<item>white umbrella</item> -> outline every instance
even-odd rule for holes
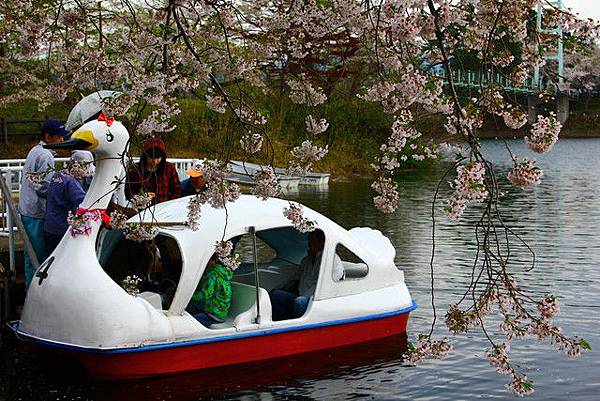
[[[106,90],[95,92],[81,99],[70,112],[68,119],[65,125],[66,129],[73,130],[82,125],[97,114],[101,112],[103,108],[103,102],[113,97],[119,96],[122,92]]]

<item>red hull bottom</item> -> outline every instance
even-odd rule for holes
[[[376,319],[343,324],[303,329],[263,335],[251,336],[238,339],[232,338],[219,341],[128,352],[76,352],[76,356],[93,376],[99,379],[116,380],[175,374],[183,372],[271,359],[356,344],[405,333],[409,313]]]

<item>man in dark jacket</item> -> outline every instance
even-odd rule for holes
[[[174,165],[166,161],[166,148],[164,142],[159,137],[148,137],[145,142],[142,155],[139,162],[134,164],[127,172],[126,187],[126,196],[129,201],[132,197],[143,192],[153,196],[153,203],[156,204],[181,197],[181,186],[179,178]]]

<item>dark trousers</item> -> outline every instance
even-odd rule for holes
[[[299,296],[288,291],[276,289],[269,292],[272,308],[272,318],[274,321],[298,318],[305,314],[309,302],[309,298],[305,296]]]
[[[54,234],[44,231],[44,236],[46,251],[46,255],[50,255],[56,248],[61,240],[64,234]]]

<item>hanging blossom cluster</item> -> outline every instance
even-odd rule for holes
[[[295,228],[302,233],[314,231],[316,228],[315,222],[308,219],[304,217],[303,212],[302,206],[289,201],[289,207],[283,208],[283,215],[289,220],[290,220]]]
[[[215,247],[215,252],[222,263],[225,267],[233,271],[237,269],[241,263],[240,254],[233,254],[233,245],[231,241],[217,241]]]
[[[96,222],[100,224],[103,222],[108,223],[110,220],[103,209],[86,209],[80,208],[74,213],[68,210],[67,218],[67,222],[69,226],[69,231],[72,237],[76,237],[80,235],[84,235],[89,236],[93,229],[92,223]]]
[[[452,346],[446,338],[439,340],[433,340],[427,335],[422,334],[417,337],[416,344],[409,344],[409,356],[407,361],[409,364],[416,365],[427,359],[444,359],[452,350]]]
[[[277,197],[281,192],[281,188],[278,182],[277,177],[272,167],[270,166],[256,172],[253,176],[255,184],[251,191],[252,194],[261,199],[266,200],[271,197]]]
[[[193,230],[199,229],[199,219],[201,215],[201,209],[202,205],[207,204],[215,208],[220,209],[226,207],[227,202],[234,202],[239,198],[241,193],[238,185],[227,181],[227,176],[229,173],[229,168],[227,164],[217,161],[209,161],[205,162],[202,170],[206,182],[206,190],[191,197],[188,203],[188,209],[186,225]]]
[[[32,172],[26,171],[24,174],[26,180],[32,183],[33,184],[41,184],[44,180],[47,174],[43,172]]]
[[[329,124],[325,118],[317,119],[312,116],[313,115],[308,115],[305,120],[306,128],[308,132],[314,135],[318,135],[326,131],[329,126]]]
[[[505,341],[492,342],[492,346],[486,355],[489,362],[499,373],[512,376],[511,383],[507,386],[517,397],[533,393],[533,383],[513,366],[509,358],[510,342],[513,338],[522,338],[526,336],[532,336],[541,339],[549,338],[554,346],[569,356],[574,357],[578,356],[582,349],[587,350],[591,348],[585,340],[578,337],[566,337],[550,320],[557,316],[560,310],[558,299],[550,294],[537,301],[533,300],[522,291],[514,277],[503,271],[499,278],[492,287],[485,290],[469,308],[461,309],[459,304],[453,304],[448,310],[445,317],[445,322],[449,330],[455,334],[465,333],[474,327],[481,327],[482,322],[489,316],[493,316],[492,311],[497,309],[502,319],[499,326],[501,332],[505,337]]]
[[[385,213],[393,213],[396,209],[399,199],[398,188],[396,183],[390,178],[380,177],[377,181],[373,182],[371,186],[377,195],[373,199],[374,204],[377,209]]]
[[[482,162],[477,161],[475,162],[470,162],[464,165],[459,165],[457,168],[458,177],[453,182],[454,191],[450,198],[444,206],[444,212],[450,220],[456,221],[460,218],[469,204],[474,204],[481,203],[488,197],[488,191],[484,183],[485,167]]]
[[[294,147],[291,152],[295,159],[296,160],[291,161],[288,170],[288,174],[294,176],[304,176],[312,167],[312,165],[322,159],[328,152],[328,146],[322,147],[315,146],[309,139],[302,142],[301,146]]]
[[[298,104],[305,104],[314,107],[326,101],[327,97],[319,88],[315,88],[305,76],[302,76],[298,79],[291,79],[286,81],[290,89],[289,97],[292,102]]]
[[[134,241],[139,242],[149,241],[155,238],[158,234],[158,230],[154,224],[150,223],[143,223],[128,223],[127,228],[125,232],[125,237],[130,240]]]
[[[552,149],[552,148],[557,141],[562,126],[558,120],[555,114],[551,112],[549,116],[547,117],[540,115],[537,116],[537,121],[533,124],[530,132],[530,136],[525,137],[525,142],[531,150],[537,153],[545,153]]]
[[[152,196],[148,193],[141,193],[133,196],[130,200],[130,206],[135,209],[138,210],[142,210],[146,209],[151,205],[153,200]]]
[[[253,154],[257,153],[261,150],[263,142],[263,135],[257,132],[249,132],[243,136],[240,140],[240,144],[243,150],[249,154]]]
[[[207,100],[206,104],[208,108],[216,112],[221,114],[226,112],[226,104],[223,97],[221,96],[216,96],[206,95],[206,100]]]
[[[139,294],[140,290],[139,291],[139,286],[143,280],[137,276],[135,275],[131,275],[122,280],[121,285],[121,286],[129,295],[136,296]]]
[[[128,222],[129,217],[123,213],[115,210],[110,215],[110,225],[111,229],[116,229],[121,230],[127,239],[139,242],[149,241],[155,238],[158,234],[158,230],[155,223],[149,222],[151,223],[141,222]]]
[[[186,223],[189,228],[193,231],[197,231],[200,227],[199,222],[201,215],[201,208],[205,200],[197,194],[195,196],[191,197],[188,203],[187,210],[187,219]]]
[[[116,210],[110,213],[110,227],[113,229],[117,229],[122,230],[127,228],[127,226],[128,216]]]
[[[224,208],[227,202],[234,202],[240,197],[240,189],[238,185],[230,182],[226,179],[229,172],[228,166],[218,161],[207,161],[203,170],[204,176],[207,182],[207,190],[197,195],[205,202],[216,208]]]
[[[461,310],[458,304],[452,304],[449,308],[445,316],[445,323],[450,332],[456,334],[467,333],[471,327],[476,327],[480,325],[480,319],[483,319],[491,313],[491,305],[495,300],[494,291],[488,290],[483,293],[477,300],[476,304],[468,310]]]
[[[516,396],[523,397],[532,394],[534,391],[533,383],[527,376],[520,373],[510,366],[509,355],[510,347],[508,343],[502,343],[498,345],[493,345],[491,350],[486,355],[489,362],[495,368],[498,373],[512,376],[511,382],[505,386]]]
[[[412,114],[407,109],[397,116],[392,126],[392,133],[388,138],[386,143],[380,146],[381,155],[378,160],[378,164],[373,164],[372,167],[376,172],[382,170],[391,172],[400,166],[400,161],[407,161],[407,154],[403,154],[409,141],[413,141],[421,137],[421,133],[409,126],[412,119]],[[423,160],[426,158],[436,158],[437,154],[425,146],[423,154],[416,152],[412,155],[414,160]],[[411,143],[411,148],[413,152],[418,149],[416,143]]]
[[[83,235],[89,236],[92,231],[92,219],[90,214],[79,214],[68,211],[67,220],[69,227],[69,231],[72,237]]]
[[[502,114],[503,119],[508,128],[514,129],[518,129],[522,127],[527,123],[528,119],[527,114],[515,107],[508,105]]]
[[[534,186],[539,184],[544,171],[535,165],[536,161],[524,157],[522,161],[518,162],[515,159],[515,166],[508,172],[507,177],[513,185],[523,188]]]

